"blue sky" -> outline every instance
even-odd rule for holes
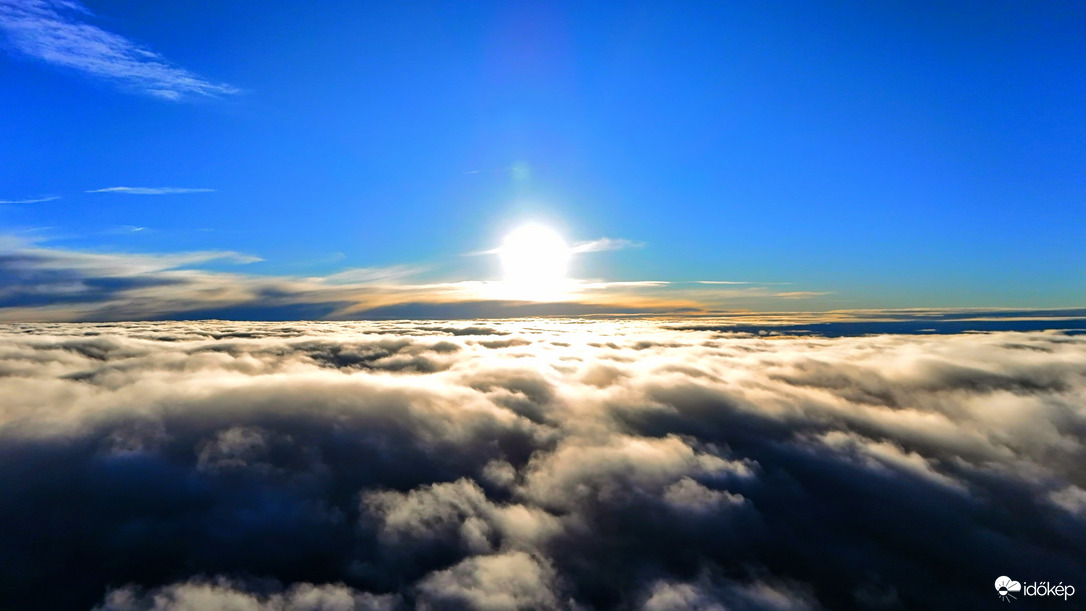
[[[1068,307],[1086,302],[1086,2],[597,3],[119,2],[0,1],[0,202],[5,288],[0,303],[20,319],[51,308],[59,318],[142,301],[131,317],[170,313],[188,298],[192,309],[334,302],[343,314],[360,295],[382,295],[365,306],[480,300],[470,287],[501,274],[495,257],[482,254],[522,221],[544,221],[573,244],[612,240],[573,258],[571,277],[597,283],[569,300],[618,307],[789,310],[920,307]]]

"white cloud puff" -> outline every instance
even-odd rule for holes
[[[420,593],[418,604],[420,609],[467,608],[483,611],[503,611],[559,608],[559,603],[553,592],[555,571],[549,564],[526,553],[517,551],[498,555],[481,555],[468,558],[448,569],[435,572],[423,579],[418,586]]]

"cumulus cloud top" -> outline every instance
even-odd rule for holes
[[[0,606],[10,608],[131,610],[202,609],[766,609],[975,608],[991,602],[994,576],[1086,584],[1086,338],[1053,331],[839,337],[768,336],[671,321],[518,320],[445,322],[12,324],[0,326],[0,580]]]

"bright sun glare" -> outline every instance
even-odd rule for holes
[[[498,251],[504,272],[504,285],[509,298],[536,300],[552,300],[560,297],[567,283],[566,274],[571,251],[561,236],[551,228],[533,223],[520,226],[506,235]]]

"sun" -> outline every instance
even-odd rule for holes
[[[571,251],[563,238],[554,230],[538,223],[529,223],[518,227],[506,235],[497,251],[500,257],[503,270],[503,287],[509,298],[533,300],[553,300],[559,298],[568,283],[566,275]]]

